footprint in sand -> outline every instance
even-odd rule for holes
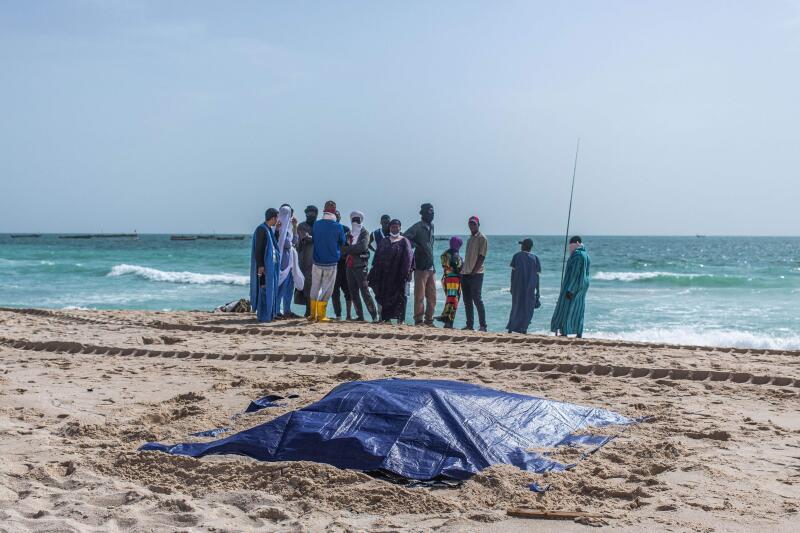
[[[105,507],[110,508],[130,505],[142,501],[146,496],[135,491],[124,491],[103,496],[96,498],[91,503],[100,507]]]
[[[252,519],[262,519],[269,520],[273,522],[278,522],[294,518],[291,514],[284,510],[276,507],[263,507],[256,510],[248,515]]]

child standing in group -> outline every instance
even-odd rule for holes
[[[452,329],[461,295],[461,273],[463,266],[463,261],[459,252],[463,242],[461,238],[457,236],[453,236],[450,240],[450,248],[442,254],[440,258],[444,274],[443,273],[442,283],[445,294],[445,305],[442,314],[435,319],[444,323],[444,328],[448,329]]]

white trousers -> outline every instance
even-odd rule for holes
[[[331,298],[336,280],[337,270],[337,265],[327,266],[321,266],[314,264],[312,268],[311,292],[310,295],[311,300],[326,302]]]

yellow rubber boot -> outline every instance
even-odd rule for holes
[[[308,322],[312,322],[316,321],[317,317],[318,309],[318,304],[319,302],[315,300],[311,300],[310,307],[310,314],[307,318]]]
[[[318,306],[317,321],[320,322],[328,322],[331,320],[327,316],[327,309],[328,301],[318,301],[319,308]]]

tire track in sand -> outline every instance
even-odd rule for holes
[[[238,327],[183,324],[161,321],[130,321],[115,319],[93,319],[45,309],[25,308],[4,308],[0,307],[0,311],[46,317],[77,323],[100,325],[114,325],[177,331],[211,332],[232,335],[292,336],[307,335],[332,338],[356,338],[460,343],[521,344],[540,346],[555,345],[582,346],[599,346],[611,348],[640,348],[675,349],[713,353],[730,353],[748,355],[768,355],[800,357],[800,350],[784,350],[751,348],[717,347],[624,341],[620,340],[563,338],[534,335],[522,336],[492,333],[477,335],[461,335],[449,333],[433,334],[385,331],[381,332],[333,331],[307,330],[301,326],[295,329],[280,329],[260,326]]]
[[[639,348],[676,349],[710,353],[729,353],[747,355],[768,355],[800,357],[800,350],[782,350],[751,348],[717,347],[624,341],[620,340],[563,338],[534,335],[522,336],[492,333],[477,335],[461,335],[449,333],[431,334],[398,332],[389,330],[372,332],[308,330],[301,326],[292,329],[257,326],[238,327],[175,323],[163,321],[130,321],[115,319],[94,319],[51,310],[28,308],[0,308],[0,311],[52,318],[69,322],[98,325],[112,325],[178,331],[206,332],[233,335],[290,336],[307,335],[332,338],[354,338],[461,343],[520,344],[539,346],[556,345],[579,346],[599,346],[611,348]]]
[[[65,341],[32,341],[0,337],[0,345],[20,350],[70,354],[119,356],[160,358],[280,362],[318,364],[359,364],[392,367],[412,367],[485,369],[497,371],[516,370],[522,372],[531,372],[579,375],[591,375],[601,377],[683,380],[703,382],[724,382],[738,384],[763,385],[800,388],[800,379],[776,376],[765,376],[742,372],[637,367],[599,364],[524,362],[512,362],[499,360],[485,361],[450,359],[441,359],[365,356],[297,354],[228,354],[209,352],[196,352],[98,346]]]

